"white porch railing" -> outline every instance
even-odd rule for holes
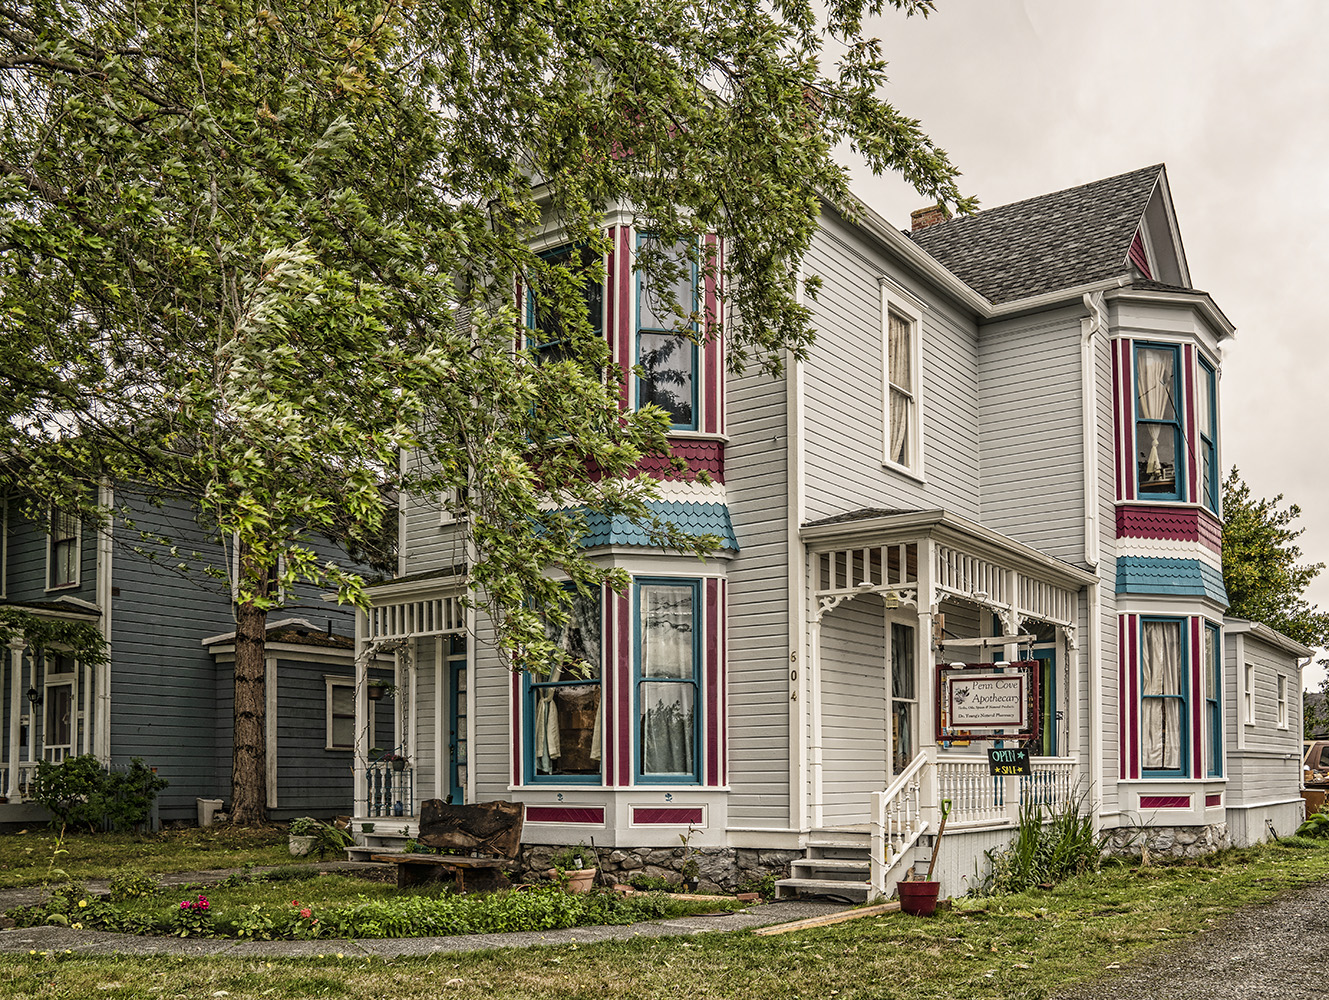
[[[923,784],[930,773],[928,756],[920,753],[884,792],[873,792],[871,798],[870,846],[870,879],[873,895],[885,896],[886,882],[891,872],[903,859],[927,829],[929,823],[922,817],[925,795]]]
[[[1021,777],[995,777],[990,775],[987,757],[969,757],[941,756],[937,762],[938,799],[951,799],[953,808],[948,821],[950,827],[961,826],[1017,824],[1021,802],[1042,804],[1048,812],[1059,811],[1073,800],[1078,790],[1078,772],[1076,760],[1072,758],[1034,757],[1031,762],[1033,774]]]

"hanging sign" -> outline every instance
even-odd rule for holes
[[[1015,663],[942,665],[938,667],[937,703],[938,741],[959,738],[995,738],[1029,740],[1036,736],[1038,727],[1037,694],[1038,664],[1034,661],[1020,661]]]
[[[1031,755],[1027,746],[1004,748],[991,748],[987,750],[990,772],[991,776],[1005,776],[1009,775],[1028,776],[1032,774]]]

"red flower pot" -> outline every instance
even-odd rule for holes
[[[905,913],[913,915],[929,916],[935,913],[940,883],[936,881],[900,881],[897,885],[901,909]]]

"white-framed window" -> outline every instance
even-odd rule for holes
[[[47,590],[78,587],[80,582],[81,523],[78,516],[53,509],[50,515],[47,555]]]
[[[1281,729],[1289,729],[1288,677],[1280,673],[1277,677],[1277,726]]]
[[[1244,667],[1243,696],[1243,718],[1245,726],[1255,726],[1255,669],[1253,664],[1245,662]]]
[[[636,406],[657,405],[669,414],[672,428],[680,430],[697,430],[700,389],[700,357],[695,337],[698,324],[693,321],[704,297],[697,244],[687,241],[661,251],[675,273],[669,276],[663,289],[654,287],[643,271],[635,274],[636,335],[633,361],[639,373],[636,379]],[[648,245],[660,250],[659,241],[647,234],[640,234],[637,241],[638,248]]]
[[[883,364],[883,462],[887,466],[921,477],[923,462],[922,431],[921,340],[921,312],[903,300],[891,297],[883,284],[881,291],[882,352]]]
[[[468,491],[466,487],[453,487],[442,491],[438,494],[439,514],[439,526],[449,526],[465,519],[463,511]]]
[[[325,676],[326,694],[326,750],[353,750],[355,743],[355,680],[351,677]],[[370,732],[374,732],[372,722],[374,706],[371,700],[369,704],[370,720]]]

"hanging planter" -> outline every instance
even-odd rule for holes
[[[382,699],[388,689],[386,683],[377,683],[371,682],[366,685],[366,692],[370,701],[378,701]]]

